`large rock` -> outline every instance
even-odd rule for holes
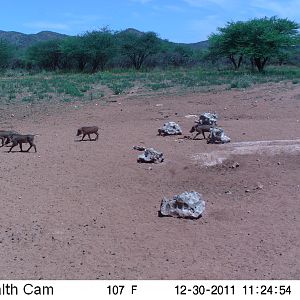
[[[189,192],[183,192],[182,194],[174,196],[171,200],[164,197],[161,204],[160,213],[163,216],[169,216],[185,218],[199,218],[203,213],[205,209],[205,202],[202,198],[202,195],[197,192],[193,191]]]
[[[219,127],[212,127],[211,129],[210,127],[210,132],[209,136],[207,140],[207,143],[228,143],[230,142],[230,138],[229,137],[225,135],[224,131],[225,130]]]
[[[145,149],[143,154],[139,155],[138,158],[137,162],[142,163],[159,163],[164,161],[163,153],[157,151],[152,148],[148,148],[150,149]]]
[[[204,113],[199,116],[199,120],[198,123],[204,125],[212,125],[216,126],[217,125],[218,115],[215,113],[208,113],[206,112]]]
[[[162,128],[158,129],[159,136],[160,135],[164,135],[162,136],[169,135],[181,135],[182,133],[182,131],[180,127],[177,123],[171,121],[164,124]]]

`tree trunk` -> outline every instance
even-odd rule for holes
[[[250,59],[251,64],[251,68],[252,72],[254,72],[255,66],[254,59],[252,56]]]
[[[237,64],[233,55],[229,55],[229,58],[233,65],[234,65],[234,69],[237,70],[238,68]]]
[[[243,56],[241,55],[239,56],[238,61],[237,63],[236,60],[234,56],[235,55],[230,55],[229,58],[233,65],[234,65],[234,69],[237,70],[238,70],[242,62]]]
[[[242,62],[243,58],[242,54],[239,58],[238,63],[238,68],[239,68]]]
[[[268,57],[264,57],[266,58],[254,58],[254,62],[259,72],[263,72],[265,65],[268,60]]]

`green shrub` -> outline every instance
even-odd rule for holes
[[[173,85],[171,85],[167,83],[161,82],[163,83],[150,83],[145,86],[149,87],[152,90],[158,90],[164,88],[168,88],[172,86]]]
[[[244,76],[239,78],[232,81],[230,85],[231,88],[245,88],[249,87],[253,85],[253,78],[250,76],[246,75]]]

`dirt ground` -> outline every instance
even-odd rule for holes
[[[67,103],[55,108],[46,106],[24,107],[20,110],[10,107],[1,109],[1,129],[13,129],[23,133],[36,133],[37,152],[21,153],[17,146],[11,154],[6,147],[0,148],[0,208],[0,279],[7,279],[300,279],[299,223],[300,189],[300,85],[279,83],[257,86],[243,90],[231,90],[165,95],[137,95],[111,97],[108,104],[96,102],[82,104]],[[233,141],[226,145],[211,145],[202,140],[185,139],[181,136],[165,137],[157,136],[157,130],[167,121],[178,121],[187,137],[195,119],[192,115],[198,115],[204,112],[217,112],[220,118],[218,123]],[[206,202],[206,209],[201,219],[191,220],[157,216],[162,198],[192,190],[201,193]],[[131,149],[135,145],[152,147],[165,153],[165,163],[152,165],[137,163],[138,151]],[[78,142],[75,136],[78,127],[97,124],[100,128],[100,139],[95,142]]]

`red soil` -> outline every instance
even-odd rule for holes
[[[187,136],[195,120],[185,116],[207,112],[216,112],[220,115],[219,123],[233,142],[284,140],[295,140],[300,138],[300,86],[280,83],[255,87],[244,90],[235,90],[181,95],[114,97],[117,101],[104,106],[94,102],[74,109],[74,104],[65,104],[57,110],[45,106],[30,113],[17,111],[11,116],[12,108],[2,112],[1,129],[12,128],[23,133],[36,133],[37,153],[20,153],[16,146],[13,153],[7,153],[8,147],[0,148],[1,205],[0,222],[0,279],[7,279],[296,279],[300,278],[299,224],[300,160],[299,149],[294,151],[236,153],[229,156],[220,164],[205,167],[194,155],[227,149],[230,145],[211,145],[202,140],[192,140],[179,137],[157,137],[157,130],[167,121],[178,122]],[[163,195],[169,198],[186,190],[195,190],[202,194],[206,202],[206,209],[202,218],[195,220],[157,217]],[[131,150],[134,145],[152,147],[164,153],[165,163],[152,165],[136,163],[139,151]],[[75,135],[78,127],[95,124],[100,127],[98,142],[77,142]],[[239,167],[232,168],[233,163],[238,161]]]

